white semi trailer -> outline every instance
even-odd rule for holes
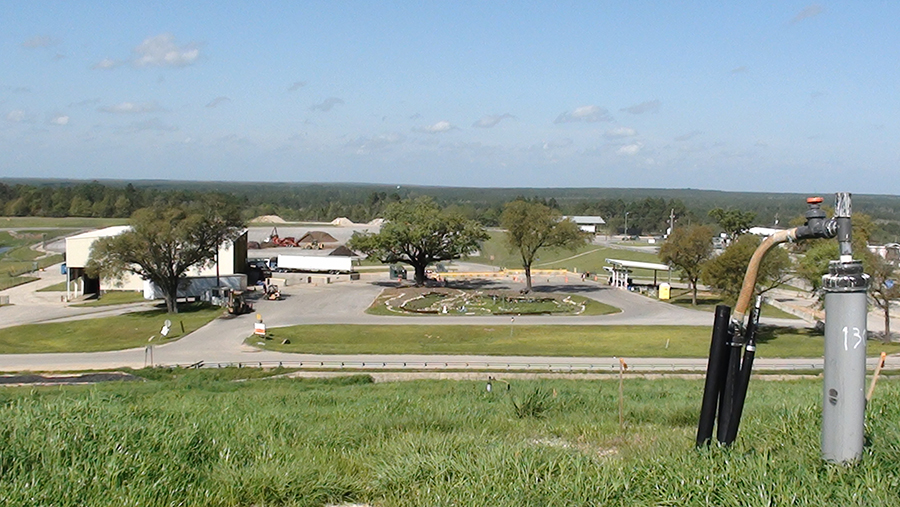
[[[315,256],[293,255],[278,255],[276,265],[272,270],[281,271],[316,272],[335,273],[348,273],[353,271],[352,264],[352,258],[343,256]]]

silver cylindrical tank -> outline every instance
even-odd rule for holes
[[[831,462],[844,463],[858,460],[862,456],[865,424],[865,385],[866,365],[867,299],[868,275],[864,274],[862,264],[858,261],[832,261],[829,266],[829,273],[823,277],[826,318],[825,329],[824,396],[821,447],[823,459]]]

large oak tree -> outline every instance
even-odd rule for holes
[[[133,214],[130,221],[131,229],[117,236],[100,239],[94,243],[87,269],[89,274],[106,278],[120,278],[123,273],[130,272],[157,285],[163,291],[168,313],[177,313],[177,291],[186,285],[188,269],[208,264],[214,260],[220,245],[224,242],[233,240],[239,235],[243,225],[234,209],[215,199],[199,205],[165,206],[161,205],[140,209]]]
[[[516,200],[506,204],[501,217],[501,224],[506,230],[506,238],[511,251],[519,253],[525,273],[527,291],[532,289],[531,269],[537,253],[541,249],[563,248],[574,249],[583,244],[589,239],[589,235],[580,230],[576,223],[568,219],[563,219],[561,213],[541,203],[522,200]]]
[[[350,239],[348,246],[378,259],[384,263],[404,262],[409,264],[415,269],[415,285],[424,285],[426,267],[435,262],[461,258],[476,250],[482,242],[488,239],[488,235],[481,225],[456,213],[442,211],[438,205],[429,197],[421,197],[416,199],[409,199],[393,203],[386,207],[384,217],[385,221],[378,234],[359,234]]]

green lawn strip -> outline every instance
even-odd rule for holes
[[[50,266],[63,261],[64,257],[58,253],[50,256],[35,260],[34,258],[26,260],[19,260],[6,256],[0,259],[0,277],[13,278],[20,275],[34,271],[35,261],[39,269],[45,269]],[[29,250],[29,252],[36,253],[34,252]]]
[[[487,393],[485,381],[424,381],[373,383],[367,375],[325,379],[272,379],[235,382],[215,371],[200,371],[147,382],[79,386],[6,388],[0,392],[0,414],[5,428],[0,451],[5,460],[2,495],[8,505],[285,505],[308,506],[364,504],[401,506],[452,505],[515,507],[529,505],[897,505],[898,419],[900,415],[900,380],[884,379],[869,404],[864,459],[850,467],[823,464],[819,449],[821,421],[821,379],[751,383],[738,438],[731,448],[693,446],[704,381],[679,379],[649,380],[624,378],[624,431],[619,428],[618,380],[512,380],[508,391],[498,380]]]
[[[36,277],[24,276],[17,276],[13,277],[7,276],[0,274],[0,290],[3,290],[21,285],[32,282],[40,279]]]
[[[28,228],[66,228],[71,229],[94,228],[101,228],[116,225],[127,225],[129,218],[99,218],[77,217],[0,217],[0,227],[5,228],[25,229]]]
[[[142,302],[147,301],[141,292],[127,291],[109,291],[104,293],[97,299],[88,301],[84,303],[72,304],[73,307],[97,307]]]
[[[156,336],[153,343],[163,343],[177,339],[197,329],[223,313],[221,308],[197,304],[181,306],[179,315],[169,315],[162,309],[149,311],[129,313],[117,316],[56,323],[32,324],[0,329],[0,354],[66,352],[92,352],[127,349],[146,345],[150,336]],[[169,337],[164,339],[160,335],[160,331],[167,318],[173,323]],[[181,333],[181,323],[184,324],[185,333]]]
[[[247,339],[248,344],[269,350],[299,353],[338,354],[432,354],[599,357],[689,357],[702,358],[708,356],[711,329],[704,326],[634,326],[526,325],[517,323],[488,326],[472,325],[307,325],[269,329],[270,340],[252,336]],[[789,357],[821,357],[823,353],[823,338],[806,330],[765,327],[760,334],[757,356],[766,358]],[[870,341],[869,353],[874,356],[884,350],[890,353],[900,352],[900,344],[881,345]],[[286,338],[290,344],[281,344]]]
[[[615,314],[621,312],[621,309],[583,296],[571,295],[570,297],[575,301],[585,305],[585,310],[579,315],[589,316],[593,316]]]
[[[668,301],[670,303],[680,307],[710,312],[714,312],[716,306],[723,303],[722,299],[714,295],[704,294],[698,294],[697,306],[692,305],[690,294],[676,296]],[[802,320],[800,318],[767,303],[763,303],[761,310],[762,317]]]
[[[61,282],[56,284],[39,289],[35,292],[66,292],[66,282]]]
[[[602,267],[607,265],[604,259],[609,258],[659,263],[658,256],[654,254],[624,249],[609,248],[591,244],[586,244],[573,251],[563,249],[551,250],[541,250],[538,255],[539,259],[534,262],[533,269],[576,269],[580,272],[598,273],[607,276]],[[509,251],[503,232],[491,231],[489,240],[483,244],[478,256],[469,257],[469,261],[482,264],[511,269],[521,269],[522,263],[520,255]],[[642,277],[649,276],[652,280],[652,271],[639,270],[634,273]]]

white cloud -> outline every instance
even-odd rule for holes
[[[24,110],[13,110],[8,113],[6,117],[7,121],[18,123],[24,122],[27,120],[27,116]]]
[[[616,139],[628,137],[632,137],[638,135],[635,129],[628,127],[621,126],[608,130],[604,133],[604,137],[608,139]]]
[[[35,36],[21,43],[21,46],[28,49],[45,48],[53,46],[59,44],[58,40],[48,36]]]
[[[162,108],[154,101],[142,103],[124,102],[111,106],[101,107],[97,111],[110,113],[129,114],[138,114],[162,111]]]
[[[331,97],[326,99],[321,103],[310,106],[309,111],[318,111],[327,112],[331,110],[336,105],[345,103],[342,99],[335,97]]]
[[[825,9],[820,5],[816,4],[812,4],[801,10],[793,19],[792,17],[791,23],[797,23],[801,21],[815,17],[823,13]]]
[[[58,114],[50,117],[49,123],[53,125],[64,126],[69,123],[70,117],[66,115]]]
[[[621,111],[627,112],[633,114],[642,114],[646,112],[653,113],[658,113],[661,105],[661,102],[658,100],[651,100],[636,105],[621,109]]]
[[[305,86],[306,86],[307,82],[305,81],[296,81],[286,90],[289,92],[293,92]]]
[[[623,155],[631,156],[635,155],[641,150],[642,146],[640,143],[633,143],[635,144],[630,144],[622,146],[617,150],[617,153]]]
[[[135,66],[182,67],[195,63],[199,57],[199,48],[194,44],[190,44],[180,47],[176,45],[172,34],[166,33],[147,38],[133,50],[137,55],[134,61]]]
[[[205,107],[210,108],[214,108],[221,104],[226,103],[232,100],[228,97],[224,96],[220,96],[213,99],[208,103],[207,103]]]
[[[443,120],[433,124],[421,127],[412,130],[419,132],[434,134],[447,132],[458,128],[454,126],[448,121]]]
[[[567,111],[560,114],[554,122],[555,124],[577,122],[608,122],[613,120],[607,109],[594,105],[576,107],[573,111]]]
[[[481,128],[491,128],[495,126],[503,120],[510,118],[514,118],[514,116],[508,113],[505,113],[501,115],[488,115],[483,117],[477,121],[471,126]]]
[[[121,65],[123,62],[108,58],[104,58],[104,59],[92,66],[91,69],[96,70],[108,70],[113,69]]]

